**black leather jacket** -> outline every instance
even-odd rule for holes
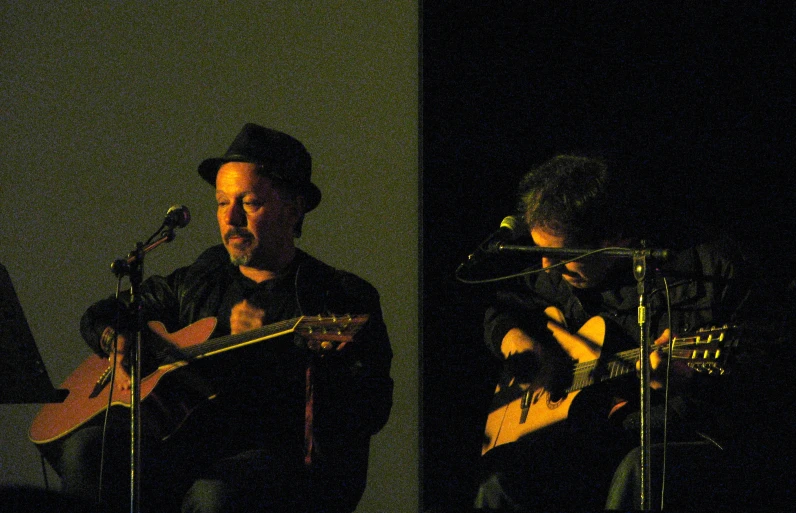
[[[258,285],[242,276],[237,267],[233,266],[224,247],[219,245],[206,250],[193,264],[176,270],[168,276],[151,276],[141,286],[143,320],[160,320],[171,334],[205,317],[217,317],[218,322],[213,337],[229,334],[229,313],[232,305],[246,298],[266,311],[266,324],[302,315],[331,314],[369,314],[369,319],[354,341],[342,351],[315,358],[315,412],[316,482],[328,482],[327,488],[355,505],[364,490],[370,437],[384,426],[391,410],[393,382],[389,375],[392,353],[376,289],[354,274],[335,269],[299,250],[289,269],[280,277]],[[220,451],[226,452],[257,448],[262,444],[296,445],[302,452],[304,437],[305,372],[309,354],[297,338],[280,337],[274,342],[268,341],[197,360],[189,369],[210,379],[218,395],[213,402],[218,411],[213,422],[221,422],[225,441]],[[113,324],[119,310],[116,299],[106,299],[92,305],[81,319],[81,333],[91,348],[102,355],[98,339],[105,327]]]

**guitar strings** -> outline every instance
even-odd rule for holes
[[[189,359],[195,358],[206,354],[215,352],[224,349],[230,349],[245,342],[251,343],[289,333],[293,331],[293,327],[304,317],[296,317],[265,326],[261,328],[237,334],[218,337],[196,345],[184,348],[180,348],[181,352]],[[255,334],[262,330],[263,336],[259,338]]]
[[[254,343],[295,332],[300,323],[309,316],[300,316],[270,324],[266,326],[238,334],[224,336],[212,339],[189,347],[179,348],[180,353],[188,360],[234,348],[242,345]],[[350,315],[323,319],[318,316],[317,320],[337,327],[338,334],[345,332],[356,332],[367,319],[367,315],[358,315],[354,317]],[[329,334],[330,338],[337,335]]]

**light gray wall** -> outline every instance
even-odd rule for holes
[[[325,195],[320,207],[308,216],[300,246],[323,260],[363,276],[379,288],[394,349],[395,406],[388,426],[374,438],[368,487],[358,512],[416,512],[418,491],[418,135],[418,8],[415,0],[389,2],[215,1],[154,3],[87,1],[45,2],[22,0],[3,3],[1,14],[0,123],[0,260],[10,273],[53,381],[58,384],[90,354],[78,335],[78,321],[87,304],[114,291],[115,282],[108,266],[154,232],[170,204],[189,205],[194,219],[173,242],[150,253],[146,260],[145,275],[164,273],[195,258],[202,249],[219,240],[211,190],[194,172],[201,159],[222,154],[245,121],[253,121],[291,133],[305,143],[314,157],[314,179]],[[0,484],[44,485],[38,454],[26,435],[38,405],[0,405]]]

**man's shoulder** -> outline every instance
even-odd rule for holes
[[[733,268],[738,270],[746,268],[747,260],[744,249],[736,240],[723,236],[719,236],[698,241],[687,247],[675,248],[668,261],[664,263],[664,268],[680,270],[701,270],[708,273],[719,272]]]
[[[703,263],[722,263],[742,265],[747,261],[747,248],[730,234],[725,227],[717,227],[691,220],[688,224],[679,224],[674,228],[670,228],[646,239],[651,242],[653,247],[659,247],[668,249],[670,254],[668,261],[664,265],[670,266],[674,265],[699,266]]]
[[[299,266],[300,272],[311,273],[329,280],[336,282],[345,282],[358,283],[364,286],[373,287],[367,280],[350,271],[333,266],[303,251],[299,250]]]
[[[338,297],[342,296],[362,299],[371,298],[377,301],[379,296],[377,289],[368,281],[352,272],[332,266],[302,251],[299,254],[300,261],[298,271],[297,282],[301,290],[316,290],[323,289],[326,293]]]

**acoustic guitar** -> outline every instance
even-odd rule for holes
[[[636,363],[639,359],[640,348],[631,349],[611,355],[600,355],[606,332],[606,323],[602,317],[595,317],[586,322],[576,333],[569,333],[562,324],[563,315],[556,308],[550,308],[546,312],[550,318],[548,325],[555,339],[572,358],[571,375],[568,380],[569,385],[557,390],[551,384],[553,377],[544,373],[544,366],[539,373],[543,374],[533,383],[522,383],[516,378],[496,388],[491,410],[487,418],[482,449],[482,455],[500,445],[512,442],[554,425],[568,418],[569,410],[573,400],[581,390],[592,385],[636,372]],[[724,326],[703,329],[673,338],[671,346],[671,358],[684,360],[688,366],[699,372],[718,374],[725,372],[725,365],[731,349],[737,346],[738,340],[730,335],[734,333],[736,327]],[[669,351],[669,344],[665,344],[664,350]]]
[[[203,402],[214,397],[212,391],[188,373],[173,372],[188,366],[193,361],[227,351],[247,346],[289,334],[296,334],[304,339],[309,350],[320,353],[341,349],[344,344],[348,343],[367,321],[368,315],[346,316],[338,317],[302,316],[282,321],[243,333],[209,339],[216,325],[216,319],[211,317],[202,319],[174,333],[168,333],[164,325],[155,321],[148,323],[149,330],[168,344],[170,360],[143,377],[140,384],[142,416],[146,428],[164,440],[174,434]],[[94,355],[83,362],[61,385],[70,392],[63,402],[45,404],[34,419],[29,431],[29,439],[36,444],[45,444],[62,438],[100,415],[110,407],[120,406],[129,410],[132,404],[130,388],[120,390],[111,383],[113,365],[105,358]],[[172,386],[176,380],[180,386]]]

